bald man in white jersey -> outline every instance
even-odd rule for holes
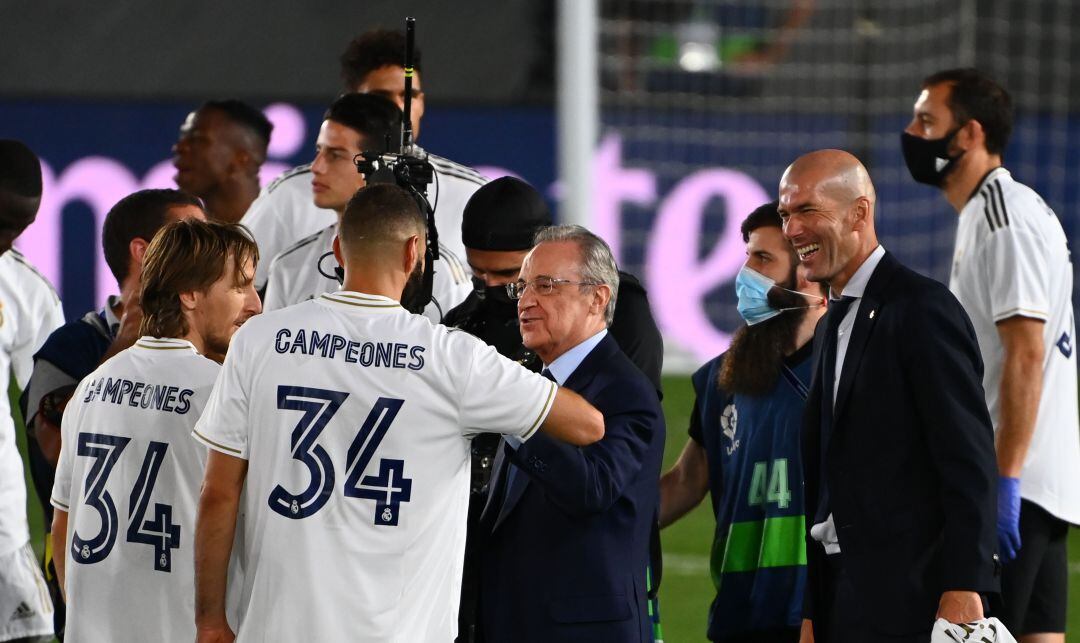
[[[579,396],[504,358],[476,338],[408,313],[397,303],[422,272],[426,225],[413,199],[397,185],[373,185],[359,191],[346,208],[334,250],[345,269],[344,289],[255,319],[237,334],[214,393],[193,434],[211,449],[201,498],[196,539],[196,618],[199,642],[275,640],[449,642],[456,636],[469,484],[469,439],[478,432],[497,431],[527,440],[539,430],[571,444],[588,445],[604,436],[601,414]],[[228,565],[238,511],[244,513],[240,622],[227,623],[225,604]]]

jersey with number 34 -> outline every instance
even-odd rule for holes
[[[527,438],[537,430],[551,408],[555,385],[502,357],[474,337],[436,325],[384,297],[341,291],[251,319],[235,336],[217,386],[194,436],[217,451],[248,461],[242,560],[244,573],[238,641],[452,641],[455,635],[468,502],[469,438],[479,431],[496,431]]]
[[[62,446],[51,499],[53,506],[68,513],[67,543],[66,562],[66,587],[68,598],[66,641],[195,640],[193,550],[196,508],[206,460],[206,449],[189,435],[209,396],[221,366],[198,353],[192,344],[184,340],[143,337],[133,346],[109,360],[82,381],[65,410],[62,426]]]

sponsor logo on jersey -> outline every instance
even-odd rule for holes
[[[724,447],[727,455],[731,456],[741,443],[736,435],[738,416],[737,409],[733,401],[725,407],[720,418],[720,422],[723,436],[727,439],[728,445]]]
[[[1065,331],[1059,339],[1056,344],[1059,350],[1065,357],[1067,359],[1071,357],[1073,349],[1070,335]]]
[[[10,619],[11,621],[25,619],[34,617],[36,613],[25,601],[21,601],[12,614]]]

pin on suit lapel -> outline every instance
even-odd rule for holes
[[[859,303],[859,307],[845,355],[834,409],[834,418],[839,420],[844,409],[847,401],[864,352],[865,346],[876,323],[878,302],[870,295],[865,295]],[[839,427],[841,423],[834,423],[834,428]]]

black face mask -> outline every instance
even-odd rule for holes
[[[472,282],[474,291],[485,307],[501,312],[505,312],[509,317],[516,317],[517,306],[517,302],[509,297],[505,285],[493,286],[486,286],[485,282],[472,276]]]
[[[957,128],[940,139],[925,139],[903,132],[901,136],[902,149],[904,158],[910,173],[915,181],[933,186],[940,187],[948,173],[954,168],[956,163],[962,156],[963,152],[953,158],[949,156],[948,147],[960,128]]]

